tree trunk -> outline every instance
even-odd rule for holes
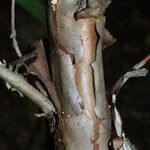
[[[113,41],[113,38],[105,28],[105,18],[103,14],[108,5],[109,5],[110,1],[106,0],[52,0],[48,7],[49,11],[49,20],[50,34],[52,35],[54,43],[54,52],[52,56],[53,61],[52,66],[53,75],[52,76],[61,105],[61,115],[60,120],[56,134],[56,139],[58,144],[59,149],[72,150],[108,150],[108,142],[110,138],[111,122],[110,113],[106,97],[105,90],[103,70],[102,49]]]

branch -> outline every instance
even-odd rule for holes
[[[1,78],[6,81],[17,89],[33,101],[37,106],[41,108],[41,110],[45,113],[48,118],[51,117],[53,112],[55,112],[55,110],[54,106],[48,98],[43,95],[37,90],[22,78],[16,74],[14,73],[13,73],[6,68],[1,65],[0,66],[0,78]]]
[[[19,48],[16,38],[15,22],[15,0],[12,0],[11,9],[11,34],[10,38],[12,38],[13,44],[13,46],[15,50],[18,57],[22,57],[22,54]]]

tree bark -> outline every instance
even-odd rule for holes
[[[106,0],[53,0],[49,5],[49,25],[51,33],[54,43],[54,53],[52,56],[53,61],[52,66],[53,81],[56,87],[56,89],[61,105],[61,117],[57,132],[56,133],[56,139],[58,144],[59,149],[70,150],[108,150],[108,142],[110,138],[111,128],[111,121],[109,108],[106,97],[105,91],[104,76],[103,71],[102,50],[105,46],[109,45],[114,41],[112,37],[109,33],[105,28],[105,18],[103,14],[111,1]]]

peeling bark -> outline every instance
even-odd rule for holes
[[[60,124],[58,128],[58,132],[60,136],[56,136],[60,149],[71,150],[108,150],[108,142],[110,138],[110,128],[111,124],[110,120],[110,114],[105,92],[104,77],[103,72],[102,49],[107,46],[111,44],[115,41],[108,31],[105,28],[105,17],[102,15],[109,4],[111,2],[107,0],[58,0],[55,4],[55,10],[53,5],[49,3],[49,23],[54,42],[55,42],[55,51],[53,68],[53,72],[54,82],[60,101],[62,110],[62,114]]]

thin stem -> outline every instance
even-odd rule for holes
[[[15,50],[18,57],[22,57],[22,54],[19,48],[18,43],[16,39],[16,35],[15,24],[15,0],[12,0],[11,9],[11,34],[10,38],[12,38],[13,44],[13,46]]]

